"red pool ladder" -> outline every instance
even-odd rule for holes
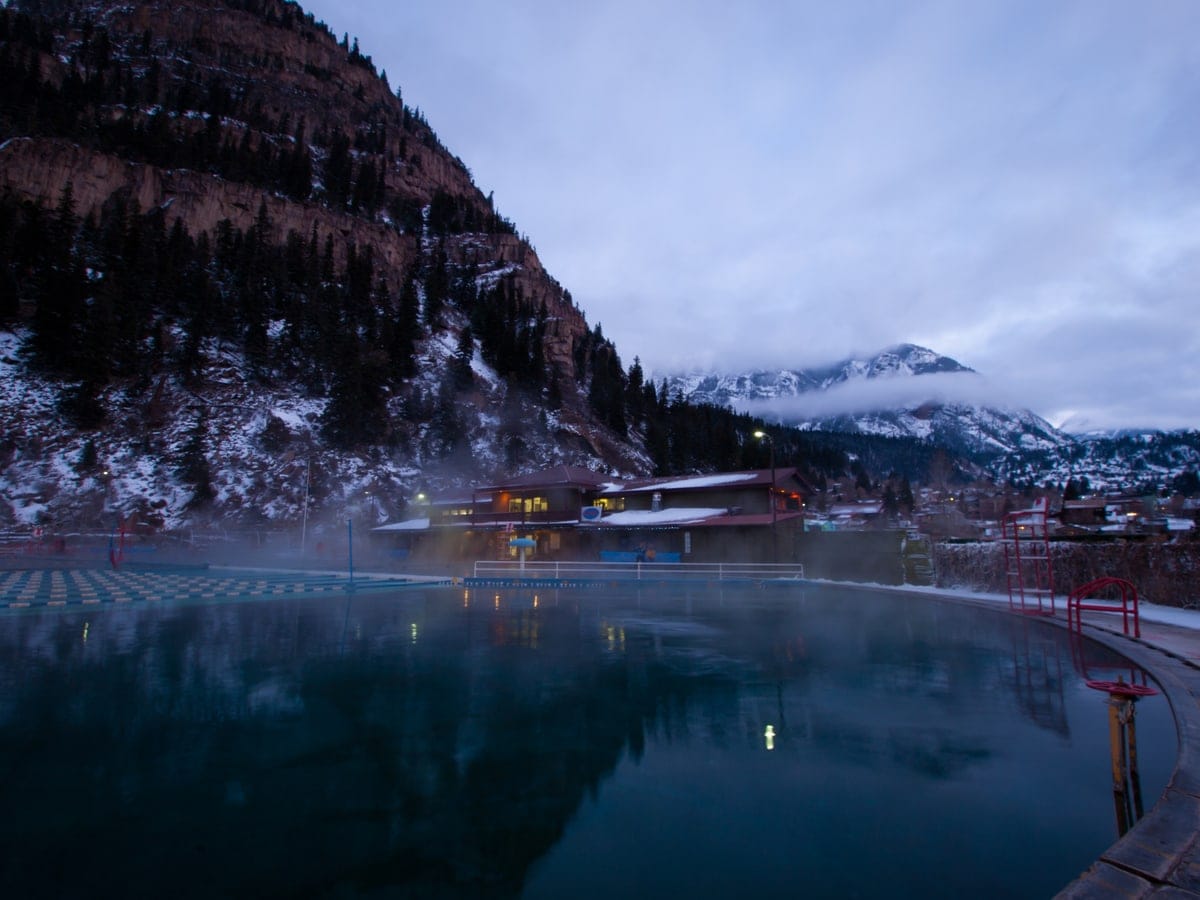
[[[1157,694],[1158,690],[1150,685],[1146,673],[1129,660],[1123,660],[1114,653],[1108,652],[1109,659],[1101,661],[1086,659],[1089,643],[1082,636],[1082,611],[1121,613],[1124,635],[1140,637],[1137,589],[1127,580],[1111,577],[1100,577],[1072,590],[1067,599],[1068,626],[1073,660],[1087,687],[1107,694],[1113,798],[1118,836],[1122,836],[1144,815],[1138,762],[1135,717],[1136,703],[1140,698]],[[1110,669],[1116,672],[1116,679],[1095,677],[1096,669]]]
[[[1054,616],[1055,602],[1052,583],[1052,568],[1048,540],[1047,501],[1045,497],[1039,499],[1031,509],[1009,512],[1002,520],[1002,539],[1005,555],[1005,566],[1010,607],[1014,611],[1029,615]]]
[[[1101,577],[1073,590],[1068,598],[1067,607],[1069,626],[1078,632],[1082,627],[1081,615],[1083,611],[1093,611],[1122,614],[1123,631],[1124,635],[1140,638],[1140,624],[1137,591],[1133,584],[1126,580],[1113,577]],[[1120,596],[1101,597],[1097,596],[1100,592],[1114,587]],[[1110,595],[1115,592],[1107,591]]]

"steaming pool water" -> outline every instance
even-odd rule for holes
[[[941,600],[838,588],[748,587],[533,591],[429,588],[354,596],[212,602],[149,602],[0,612],[1,893],[11,897],[121,896],[502,897],[1048,897],[1078,875],[1116,838],[1105,697],[1082,684],[1065,632],[1040,622]],[[1161,793],[1174,764],[1177,738],[1167,702],[1158,695],[1137,704],[1138,751],[1147,810]],[[1091,644],[1093,666],[1114,662]]]

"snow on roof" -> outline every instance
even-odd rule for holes
[[[882,501],[873,501],[860,503],[850,504],[836,505],[830,508],[829,515],[843,517],[858,515],[878,515],[882,510]]]
[[[1195,529],[1195,522],[1191,519],[1176,517],[1167,517],[1168,531],[1189,531]]]
[[[715,516],[725,515],[728,511],[724,508],[674,508],[655,511],[643,510],[630,510],[614,513],[604,516],[600,523],[605,526],[619,526],[638,527],[660,525],[692,523]]]
[[[430,526],[430,518],[416,518],[388,524],[371,529],[374,532],[389,532],[412,531],[428,530]]]
[[[464,494],[457,494],[424,501],[427,505],[438,507],[447,507],[479,505],[492,502],[492,494],[480,494],[476,495]]]
[[[551,468],[511,478],[498,484],[478,486],[477,490],[482,491],[500,492],[509,490],[560,487],[594,489],[605,483],[604,476],[580,466],[560,465]]]
[[[635,487],[610,483],[603,486],[602,493],[626,493],[650,491],[698,489],[755,480],[759,474],[752,472],[744,472],[693,477],[653,483]]]

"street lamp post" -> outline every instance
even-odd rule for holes
[[[770,458],[771,480],[769,499],[770,505],[772,526],[774,527],[776,523],[776,472],[774,442],[772,437],[767,433],[761,430],[757,430],[752,434],[755,438],[766,441],[769,448]]]
[[[305,459],[306,465],[306,469],[304,493],[302,516],[302,530],[300,550],[300,554],[303,559],[306,548],[306,541],[309,497],[311,474],[311,458]]]

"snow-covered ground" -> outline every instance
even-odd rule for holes
[[[964,598],[1002,605],[1007,608],[1010,603],[1008,593],[996,593],[968,591],[961,588],[942,588],[929,586],[868,584],[862,586],[867,587],[954,599]],[[1139,604],[1139,615],[1142,620],[1194,630],[1200,633],[1200,610],[1176,608],[1142,601]],[[1058,598],[1065,610],[1065,598]],[[845,582],[828,582],[844,586]]]

